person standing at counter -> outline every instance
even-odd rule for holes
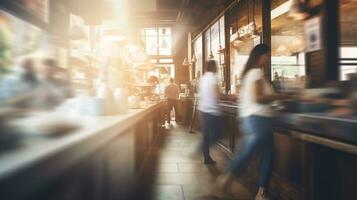
[[[41,107],[46,108],[51,108],[61,103],[65,99],[71,96],[71,92],[70,87],[68,73],[66,70],[59,67],[56,60],[51,58],[47,58],[42,61],[43,69],[43,79],[41,80],[42,100]]]
[[[255,46],[251,52],[242,75],[242,87],[240,93],[240,107],[239,111],[242,123],[242,129],[245,135],[244,145],[240,152],[234,158],[229,168],[229,172],[218,179],[219,185],[226,191],[230,186],[245,164],[253,157],[257,154],[261,156],[259,190],[255,200],[265,200],[269,199],[266,190],[271,175],[273,160],[273,125],[272,116],[273,112],[268,104],[275,100],[287,98],[287,96],[283,94],[274,94],[265,77],[263,67],[268,65],[270,54],[270,47],[264,44],[260,44]]]
[[[172,78],[170,78],[170,83],[165,89],[165,96],[167,99],[167,123],[170,124],[171,118],[171,110],[174,109],[175,113],[175,120],[177,121],[178,110],[177,107],[177,102],[179,98],[179,96],[180,90],[178,85],[174,83],[174,79]]]
[[[201,115],[201,122],[203,137],[202,148],[204,159],[204,164],[213,164],[217,163],[211,158],[209,151],[210,145],[215,143],[220,137],[220,132],[222,131],[221,114],[220,109],[218,104],[218,100],[220,95],[219,91],[218,78],[216,74],[217,70],[217,66],[215,60],[209,60],[206,65],[206,71],[202,77],[199,83],[199,90],[198,94],[199,98],[198,109]]]

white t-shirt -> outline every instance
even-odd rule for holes
[[[220,109],[218,103],[217,89],[218,87],[218,78],[214,73],[210,72],[206,72],[201,79],[199,83],[199,93],[198,91],[199,99],[198,109],[202,112],[211,114],[216,115],[220,115]]]
[[[269,104],[263,104],[256,102],[253,98],[254,93],[253,88],[253,84],[255,84],[255,82],[259,80],[263,80],[264,84],[264,91],[263,89],[264,94],[272,94],[272,91],[269,85],[264,78],[264,75],[261,69],[256,68],[248,71],[242,82],[242,87],[240,93],[240,105],[239,112],[241,117],[246,117],[251,115],[266,116],[270,116],[272,115],[272,111]]]

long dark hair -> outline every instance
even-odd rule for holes
[[[206,63],[206,72],[212,72],[216,70],[217,68],[217,64],[215,60],[208,60]]]
[[[262,55],[263,55],[270,52],[270,48],[268,45],[264,44],[259,44],[254,47],[250,53],[250,55],[246,64],[243,71],[242,76],[241,74],[241,79],[243,79],[249,70],[254,68],[257,67],[256,65]]]

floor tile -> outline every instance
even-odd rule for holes
[[[192,184],[199,184],[200,182],[199,180],[203,178],[204,177],[197,178],[197,174],[183,173],[159,173],[156,180],[156,184],[161,185],[173,185]]]
[[[182,190],[181,186],[179,185],[159,185],[154,187],[154,194],[155,200],[185,200]]]
[[[202,153],[198,151],[202,138],[201,133],[189,134],[187,128],[178,125],[174,125],[164,134],[160,144],[152,155],[153,156],[157,157],[156,163],[156,167],[151,167],[151,173],[155,176],[153,182],[153,200],[220,200],[241,199],[243,200],[254,199],[249,191],[236,182],[231,188],[233,195],[231,198],[223,197],[219,197],[218,194],[216,182],[217,177],[227,171],[227,167],[230,162],[229,158],[217,146],[212,148],[210,152],[213,159],[218,162],[214,165],[204,165],[203,162]]]
[[[182,172],[184,173],[189,172],[204,173],[208,173],[209,171],[208,167],[205,165],[201,163],[179,163],[178,165],[178,169],[180,173]]]
[[[158,167],[158,172],[161,173],[177,173],[178,171],[178,167],[176,163],[171,164],[169,163],[160,163]]]

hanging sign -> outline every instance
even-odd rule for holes
[[[260,36],[253,39],[253,46],[255,46],[261,44],[261,37]]]
[[[238,35],[239,37],[243,37],[250,34],[253,34],[254,29],[255,31],[255,26],[254,22],[253,22],[249,23],[249,24],[242,27],[238,29]]]
[[[305,34],[306,48],[306,52],[310,52],[319,50],[322,48],[321,39],[322,41],[321,35],[320,24],[320,17],[317,17],[310,19],[305,22]]]

